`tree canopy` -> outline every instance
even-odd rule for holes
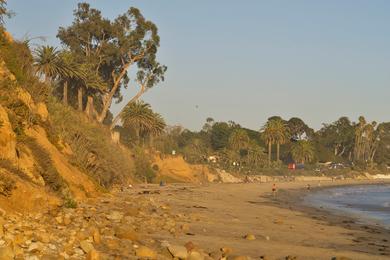
[[[77,62],[81,64],[86,64],[90,69],[95,71],[105,81],[105,87],[98,93],[94,93],[101,104],[101,108],[98,112],[96,118],[98,122],[103,122],[113,101],[120,102],[123,98],[122,93],[123,89],[127,88],[130,81],[128,72],[130,68],[136,67],[136,81],[139,86],[138,93],[133,101],[137,99],[146,91],[156,85],[159,81],[164,80],[164,75],[166,71],[166,66],[162,65],[156,60],[156,56],[160,40],[158,33],[157,26],[150,21],[146,20],[138,9],[133,7],[129,8],[129,10],[112,21],[103,17],[100,11],[90,7],[89,3],[80,3],[74,13],[74,22],[68,27],[60,27],[57,37],[61,40],[62,45],[73,53]]]

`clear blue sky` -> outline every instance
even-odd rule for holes
[[[190,129],[200,129],[207,117],[212,117],[216,120],[232,120],[246,127],[259,129],[270,115],[279,115],[286,119],[296,115],[318,130],[323,122],[329,123],[344,115],[354,120],[360,115],[365,115],[368,120],[390,121],[390,1],[329,0],[325,1],[256,1],[199,0],[193,1],[178,0],[110,1],[89,1],[92,6],[101,10],[104,16],[112,18],[124,12],[131,6],[140,8],[145,17],[157,24],[161,38],[161,47],[159,51],[159,60],[168,66],[166,81],[148,92],[143,98],[164,116],[169,124],[179,124]],[[7,24],[8,29],[17,38],[22,38],[26,33],[29,37],[46,36],[48,44],[60,45],[55,36],[59,26],[68,26],[73,20],[72,12],[78,1],[68,0],[11,0],[7,6],[17,14]],[[129,98],[134,92],[134,85],[125,97]],[[119,111],[117,105],[113,111]]]

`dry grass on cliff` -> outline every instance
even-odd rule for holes
[[[108,128],[99,124],[88,121],[83,114],[76,111],[72,108],[63,105],[52,99],[48,105],[51,121],[52,128],[49,134],[49,139],[51,139],[50,135],[54,135],[58,136],[60,140],[71,148],[70,160],[76,166],[81,169],[98,182],[102,187],[109,188],[115,184],[121,183],[133,178],[135,169],[134,168],[133,158],[129,151],[119,145],[112,142],[110,132]]]

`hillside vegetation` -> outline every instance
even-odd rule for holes
[[[65,106],[51,96],[51,86],[44,83],[34,74],[33,57],[29,49],[28,42],[14,41],[8,32],[1,31],[0,38],[0,163],[0,193],[7,198],[8,204],[14,208],[33,208],[42,204],[41,199],[57,204],[61,201],[65,202],[94,196],[105,189],[117,184],[132,181],[134,170],[131,153],[124,147],[111,141],[111,135],[108,128],[89,121],[85,115]],[[20,197],[25,191],[34,195],[21,199]]]

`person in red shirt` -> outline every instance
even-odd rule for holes
[[[272,191],[274,198],[276,195],[276,191],[277,191],[275,182],[272,187]]]

